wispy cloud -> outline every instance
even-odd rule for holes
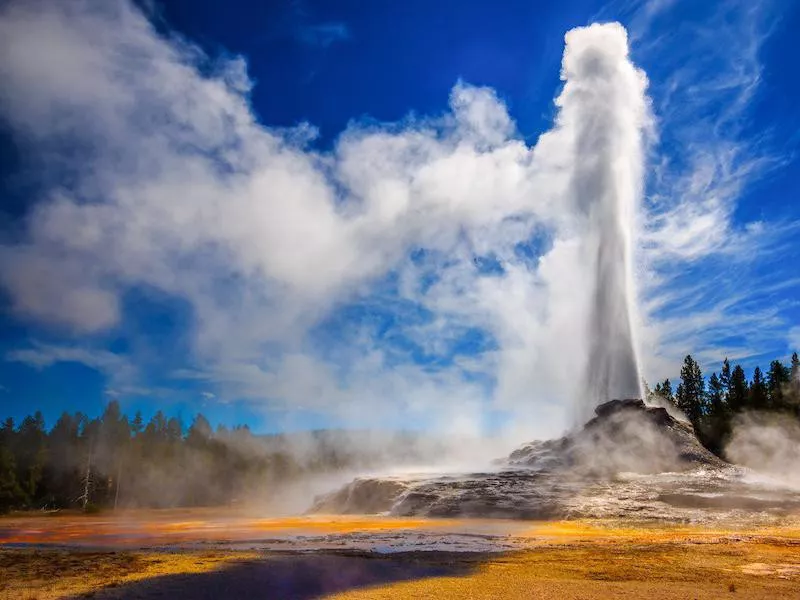
[[[91,333],[125,325],[121,297],[130,287],[145,286],[184,299],[192,311],[187,369],[213,383],[220,396],[258,399],[266,405],[345,415],[349,420],[419,418],[442,426],[481,427],[489,408],[540,416],[519,421],[549,429],[565,423],[568,399],[576,394],[575,364],[563,356],[579,356],[585,339],[583,295],[575,293],[587,280],[579,235],[585,223],[570,184],[575,153],[594,151],[575,147],[573,129],[580,117],[581,86],[606,85],[582,65],[593,52],[601,54],[620,95],[592,94],[631,144],[640,126],[644,80],[628,60],[624,29],[611,25],[571,35],[570,61],[558,125],[533,148],[522,142],[506,107],[493,90],[457,83],[452,90],[448,112],[438,118],[383,126],[353,124],[325,155],[307,148],[288,134],[259,125],[249,107],[240,58],[206,76],[201,51],[160,36],[132,4],[118,0],[113,11],[102,2],[87,2],[91,10],[68,10],[59,4],[12,3],[0,16],[0,36],[12,51],[4,53],[0,71],[8,83],[0,107],[35,152],[71,140],[84,154],[62,157],[50,168],[68,169],[77,185],[49,190],[30,218],[27,242],[0,248],[0,277],[20,317]],[[42,347],[13,356],[41,366],[69,358],[112,370],[111,356]],[[18,276],[41,265],[58,275],[47,298],[37,298]],[[542,229],[558,240],[536,262],[519,251]],[[315,344],[314,331],[336,327],[336,315],[346,315],[333,349]],[[73,288],[99,301],[88,319],[84,303],[59,302]],[[459,343],[472,330],[486,340],[457,361]],[[358,313],[371,304],[386,312],[383,324],[362,319]],[[496,269],[487,271],[475,257],[490,257]],[[36,51],[44,40],[56,62]],[[636,153],[621,158],[627,168],[638,160]]]
[[[800,326],[797,326],[790,329],[788,333],[788,350],[791,352],[800,352]]]
[[[704,5],[695,19],[683,19],[680,11],[691,4],[693,11],[699,6],[685,1],[639,0],[614,4],[614,11],[628,13],[635,55],[650,73],[658,137],[652,149],[648,197],[642,220],[643,232],[641,238],[642,288],[645,310],[644,353],[650,377],[674,375],[681,356],[690,351],[714,363],[726,354],[747,360],[768,352],[781,353],[780,341],[786,328],[787,301],[777,302],[767,292],[778,287],[797,288],[798,280],[781,268],[778,259],[800,224],[792,221],[742,221],[736,208],[752,184],[786,164],[790,157],[781,155],[770,142],[769,128],[753,133],[751,113],[762,79],[761,50],[770,37],[778,16],[772,3],[732,0]]]
[[[305,44],[326,48],[337,42],[343,42],[351,39],[351,34],[347,25],[343,22],[334,21],[322,23],[298,25],[294,31],[295,39]]]
[[[83,365],[106,375],[113,388],[130,390],[138,379],[138,369],[127,357],[102,349],[75,346],[48,344],[33,342],[27,347],[14,349],[7,352],[5,356],[5,360],[24,364],[40,370],[47,368],[60,363],[74,363]]]
[[[445,115],[393,124],[351,124],[328,153],[309,148],[307,130],[293,133],[260,125],[250,107],[243,58],[219,64],[210,77],[202,51],[158,34],[131,2],[86,1],[81,11],[54,4],[11,3],[0,11],[0,74],[5,82],[0,109],[51,179],[72,183],[47,189],[27,220],[27,237],[0,245],[0,279],[19,318],[88,335],[126,326],[124,299],[127,291],[143,286],[183,300],[191,314],[184,365],[172,375],[198,383],[219,398],[244,398],[267,406],[335,414],[357,423],[424,419],[444,427],[481,427],[489,411],[507,411],[541,435],[567,423],[567,401],[578,393],[580,363],[586,355],[589,270],[583,246],[586,222],[573,179],[576,165],[590,164],[598,150],[574,144],[581,94],[563,93],[556,122],[532,147],[524,143],[506,106],[492,89],[456,83]],[[725,346],[758,353],[759,333],[785,327],[778,307],[757,307],[741,278],[754,271],[753,248],[763,260],[790,224],[737,223],[732,215],[741,191],[774,162],[740,127],[761,74],[756,51],[766,35],[745,11],[740,19],[681,29],[680,38],[658,38],[638,30],[655,68],[651,83],[661,142],[652,148],[654,170],[642,235],[645,317],[641,336],[651,370],[674,374],[678,352],[697,350],[709,357]],[[610,85],[588,68],[564,69],[574,88],[590,90],[627,144],[615,167],[624,171],[629,191],[639,187],[639,132],[645,127],[644,76],[629,62],[623,29],[611,26],[573,37],[566,53],[594,52],[612,63],[613,94],[597,94],[597,86]],[[130,367],[116,354],[77,347],[34,344],[7,357],[42,368],[60,361],[81,362],[123,380]],[[316,26],[308,41],[323,46],[350,35],[341,23]],[[651,27],[675,5],[663,1],[639,22]],[[726,56],[704,35],[725,27]],[[694,66],[678,51],[707,53]],[[65,143],[76,151],[48,162]],[[704,68],[727,74],[710,82]]]

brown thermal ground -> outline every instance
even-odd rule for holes
[[[800,598],[800,520],[788,519],[779,525],[758,528],[739,522],[723,527],[635,524],[611,521],[536,522],[518,521],[401,519],[370,516],[316,516],[270,519],[218,510],[142,511],[110,516],[11,516],[0,519],[0,599],[103,598],[693,598]],[[456,547],[468,552],[451,552]]]

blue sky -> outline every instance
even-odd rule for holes
[[[709,373],[727,354],[750,369],[800,347],[800,222],[798,146],[800,142],[800,84],[793,74],[800,6],[790,2],[656,0],[623,2],[207,2],[12,2],[0,12],[0,73],[9,83],[0,97],[3,163],[0,256],[0,413],[18,417],[40,407],[51,424],[63,409],[97,413],[110,397],[147,416],[159,407],[188,421],[199,410],[216,422],[245,423],[260,431],[329,427],[399,427],[550,432],[567,424],[585,343],[579,326],[583,285],[580,258],[569,255],[575,228],[560,188],[565,166],[583,158],[579,150],[562,150],[555,127],[565,32],[595,22],[619,21],[627,30],[631,62],[647,75],[650,112],[641,159],[644,185],[636,227],[639,342],[643,373],[650,381],[677,374],[683,354],[693,352]]]

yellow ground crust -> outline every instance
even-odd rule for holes
[[[240,552],[202,552],[180,553],[144,552],[80,552],[65,550],[32,550],[0,549],[0,600],[50,600],[85,595],[90,598],[93,592],[163,575],[202,573],[217,570],[229,563],[256,558],[256,554]]]
[[[614,544],[589,542],[565,547],[550,546],[499,557],[480,564],[471,575],[418,580],[349,591],[331,596],[336,600],[351,600],[401,598],[429,599],[526,599],[555,600],[620,598],[649,600],[662,599],[781,599],[800,598],[800,546],[757,542],[742,542],[696,545],[676,542],[649,544],[622,542]]]
[[[723,597],[755,599],[800,598],[800,546],[775,540],[695,544],[674,542],[645,544],[622,542],[616,544],[587,542],[580,544],[552,545],[501,556],[474,559],[471,571],[456,576],[436,577],[350,590],[330,597],[340,600],[395,598],[509,598],[569,599],[574,598],[710,599]],[[239,552],[186,552],[166,553],[144,552],[76,552],[61,550],[1,550],[0,555],[0,599],[44,600],[80,596],[90,597],[97,591],[119,589],[135,581],[166,575],[214,572],[223,578],[227,566],[273,560],[270,556]],[[406,559],[418,562],[441,560],[417,555]],[[270,598],[268,590],[252,590]]]
[[[93,546],[139,547],[148,544],[163,544],[199,541],[251,539],[261,533],[294,535],[335,534],[378,531],[447,528],[459,527],[459,520],[410,519],[375,516],[312,515],[308,516],[265,518],[254,515],[221,509],[190,509],[181,511],[173,510],[126,511],[97,515],[85,515],[77,513],[59,513],[48,515],[38,513],[19,513],[0,517],[0,544],[81,544]]]
[[[246,564],[255,569],[275,558],[265,553],[187,550],[174,552],[129,550],[85,551],[46,549],[49,542],[61,543],[81,540],[85,536],[133,531],[167,541],[217,539],[225,533],[235,538],[239,531],[251,536],[254,531],[338,533],[437,529],[442,528],[507,535],[523,540],[524,550],[502,555],[451,557],[422,552],[402,558],[420,565],[458,563],[464,568],[449,571],[457,575],[431,576],[361,588],[355,585],[333,597],[340,599],[388,598],[561,598],[641,598],[649,600],[660,598],[800,598],[800,527],[796,520],[787,520],[783,526],[757,527],[672,526],[606,521],[532,522],[513,521],[397,519],[367,516],[325,516],[267,519],[209,511],[152,511],[145,513],[95,517],[74,516],[38,517],[19,515],[0,519],[0,531],[8,539],[36,539],[43,549],[0,547],[0,600],[49,600],[105,591],[124,592],[134,582],[168,575],[209,573],[214,577],[230,577],[236,566]],[[356,557],[352,560],[376,561],[381,559]],[[262,590],[257,590],[259,597],[271,597]],[[111,534],[111,546],[119,540]]]
[[[80,544],[93,547],[110,546],[118,548],[200,541],[230,541],[255,539],[262,533],[268,533],[270,537],[362,533],[386,531],[421,530],[468,532],[527,539],[538,545],[551,541],[558,543],[574,540],[639,540],[658,541],[683,540],[689,537],[701,540],[740,534],[800,539],[800,517],[785,518],[781,525],[760,527],[749,523],[727,523],[723,526],[684,526],[646,523],[638,524],[620,520],[595,520],[544,522],[530,522],[515,520],[399,518],[371,515],[346,516],[338,515],[318,515],[266,518],[258,514],[221,509],[199,509],[177,510],[156,510],[126,511],[98,515],[21,513],[0,517],[0,544]]]

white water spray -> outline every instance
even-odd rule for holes
[[[648,103],[645,93],[648,79],[629,60],[626,30],[617,22],[574,29],[567,34],[562,70],[565,87],[557,102],[561,109],[561,123],[571,130],[574,147],[572,166],[571,190],[583,227],[583,255],[589,278],[588,357],[579,416],[583,417],[598,403],[615,398],[642,397],[634,326],[636,298],[633,282],[633,239],[636,211],[642,195],[643,135],[649,121]]]

